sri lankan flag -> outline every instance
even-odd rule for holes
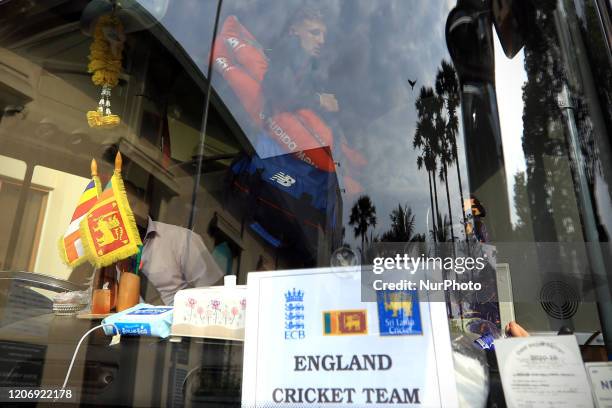
[[[345,310],[327,311],[323,312],[323,335],[350,335],[367,334],[367,310]]]
[[[95,204],[81,221],[80,226],[80,232],[83,239],[84,249],[88,259],[91,263],[98,267],[106,266],[136,254],[141,243],[134,216],[127,199],[120,169],[120,155],[117,156],[114,174]]]
[[[93,175],[91,180],[86,187],[80,198],[69,225],[66,231],[59,241],[59,252],[62,259],[68,266],[75,267],[87,260],[84,249],[80,231],[80,224],[89,210],[94,206],[101,192],[100,182],[97,175]],[[92,167],[95,165],[92,162]]]

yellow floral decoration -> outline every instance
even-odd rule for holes
[[[112,14],[100,17],[95,27],[89,57],[88,72],[92,74],[92,82],[96,85],[102,87],[101,95],[97,110],[87,111],[87,120],[90,127],[95,128],[111,128],[120,124],[120,116],[112,114],[110,102],[111,89],[118,84],[122,65],[122,55],[125,38],[123,27],[117,17]]]

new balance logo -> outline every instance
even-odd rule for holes
[[[282,172],[279,172],[275,174],[269,179],[275,181],[279,184],[285,187],[291,187],[296,181],[295,179],[288,175]]]

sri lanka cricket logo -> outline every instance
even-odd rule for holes
[[[377,291],[377,301],[380,336],[409,335],[422,334],[422,329],[418,297],[416,291]]]

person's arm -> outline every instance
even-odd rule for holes
[[[187,233],[185,246],[181,260],[181,267],[184,278],[188,285],[192,287],[212,286],[219,283],[222,279],[224,275],[207,249],[201,237],[196,233],[186,229]]]

